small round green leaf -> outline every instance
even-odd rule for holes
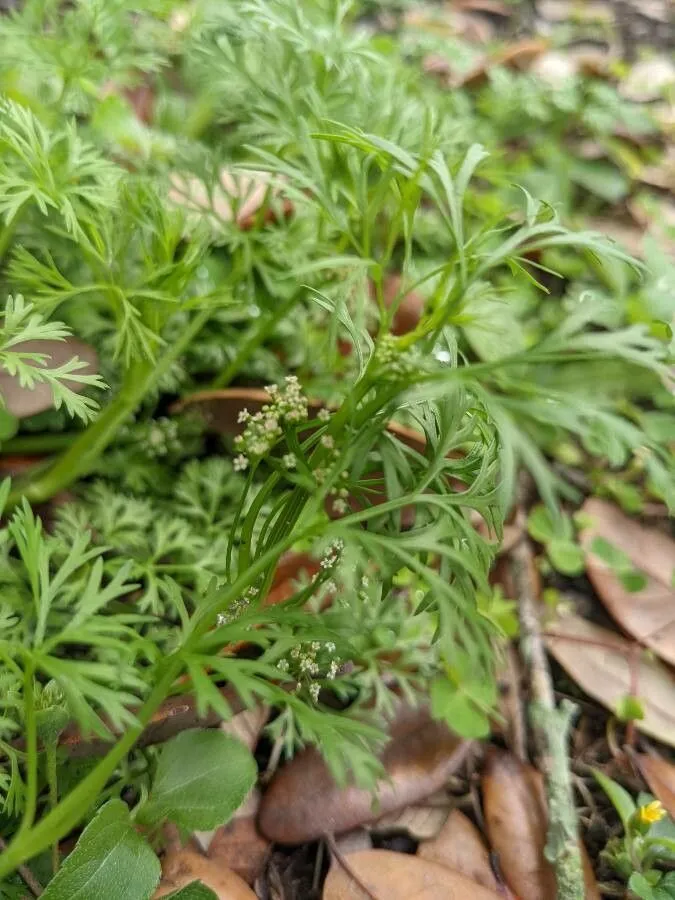
[[[583,573],[585,566],[584,554],[581,548],[576,544],[571,541],[560,539],[554,539],[547,546],[547,552],[551,563],[556,570],[567,575],[574,576]]]

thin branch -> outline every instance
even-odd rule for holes
[[[339,849],[332,833],[325,833],[324,838],[334,858],[347,875],[370,900],[380,900],[364,883],[351,867],[344,856]]]
[[[38,880],[37,880],[28,866],[22,864],[17,867],[16,871],[34,896],[39,898],[42,894],[44,889]],[[4,839],[0,836],[0,851],[3,851],[7,848],[7,844]]]
[[[578,836],[578,825],[568,761],[567,745],[570,727],[577,710],[576,705],[564,699],[557,708],[539,621],[537,589],[533,579],[534,557],[528,538],[524,537],[512,551],[511,562],[514,584],[518,594],[521,631],[520,651],[528,670],[531,690],[530,719],[538,752],[538,762],[545,776],[549,814],[548,837],[545,853],[555,869],[558,900],[584,900],[585,892],[582,862]],[[521,509],[518,517],[524,521],[525,515]]]

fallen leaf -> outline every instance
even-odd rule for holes
[[[675,675],[657,660],[646,658],[644,654],[635,655],[636,645],[613,632],[573,615],[563,617],[547,628],[546,641],[548,649],[578,685],[589,695],[613,712],[627,695],[638,694],[644,711],[644,718],[635,722],[637,729],[671,746],[675,746]]]
[[[537,0],[536,9],[538,15],[549,22],[587,22],[613,24],[613,15],[611,7],[607,3],[596,0],[584,0],[583,4],[575,0]]]
[[[556,896],[556,883],[553,868],[544,855],[547,827],[547,817],[543,800],[540,777],[538,772],[509,753],[492,748],[487,755],[482,781],[483,798],[486,829],[493,850],[498,856],[499,867],[510,888],[524,900],[547,900]]]
[[[559,88],[578,74],[579,66],[575,59],[568,54],[558,51],[549,51],[536,58],[531,67],[531,73],[552,87]]]
[[[405,831],[417,840],[429,840],[438,835],[447,819],[450,812],[450,799],[446,791],[441,791],[436,795],[427,798],[423,804],[407,806],[401,810],[382,817],[371,826],[373,831],[378,832]]]
[[[509,45],[493,55],[485,58],[467,73],[457,78],[454,83],[454,87],[476,87],[482,84],[487,80],[490,69],[498,67],[503,67],[520,71],[527,71],[537,58],[543,54],[548,48],[548,41],[537,38],[527,38]]]
[[[466,878],[462,875],[435,863],[413,856],[385,850],[371,850],[351,854],[347,861],[350,869],[365,886],[377,897],[388,900],[495,900],[499,895]],[[363,900],[367,896],[343,867],[333,865],[324,884],[323,900]]]
[[[267,172],[255,170],[236,172],[223,167],[220,171],[219,182],[210,194],[205,182],[196,177],[175,172],[170,175],[169,199],[177,205],[201,217],[208,215],[217,223],[235,223],[241,230],[249,230],[255,223],[259,213],[270,199],[280,201],[280,186]],[[264,214],[264,221],[268,223],[277,220],[278,203],[269,205]],[[294,210],[289,200],[283,200],[282,213],[285,217]]]
[[[354,853],[372,849],[372,842],[370,832],[365,828],[357,828],[335,838],[335,847],[338,853],[343,857]],[[338,864],[333,855],[331,861],[331,865],[336,865]]]
[[[217,864],[233,871],[251,886],[262,872],[270,850],[270,842],[260,835],[256,826],[255,812],[245,816],[236,814],[232,821],[216,830],[210,843],[207,856]]]
[[[675,819],[675,765],[652,754],[636,753],[633,757],[637,764],[640,771],[652,792],[657,798],[671,817]]]
[[[471,747],[471,742],[460,739],[442,723],[432,720],[427,710],[403,707],[390,727],[391,738],[380,757],[387,776],[380,781],[375,794],[352,784],[342,788],[336,785],[320,753],[312,748],[302,751],[276,773],[262,800],[258,824],[262,834],[278,843],[293,844],[316,839],[326,833],[339,834],[361,825],[375,821],[383,815],[415,803],[439,790],[454,771],[463,763]]]
[[[537,770],[507,752],[491,748],[487,755],[482,781],[485,822],[492,849],[497,855],[500,869],[509,887],[522,900],[549,900],[557,895],[555,872],[543,853],[547,841],[548,815],[543,778]],[[591,864],[582,842],[579,841],[584,871],[586,900],[600,900],[600,895]]]
[[[227,721],[222,723],[220,727],[222,731],[237,739],[252,751],[256,748],[260,734],[269,718],[270,708],[262,704],[253,708],[245,710],[235,715]],[[275,582],[278,575],[278,568],[275,574]]]
[[[612,504],[595,498],[589,498],[582,507],[582,514],[592,523],[580,533],[580,542],[585,552],[587,573],[598,595],[609,611],[626,632],[671,664],[675,664],[675,588],[672,581],[675,570],[675,542],[659,531],[645,527]],[[598,538],[623,554],[632,565],[646,576],[646,585],[640,591],[628,591],[613,568],[593,551]]]
[[[455,809],[450,814],[437,836],[431,840],[424,841],[420,844],[417,854],[420,858],[446,866],[497,893],[499,887],[491,866],[489,852],[478,830],[468,818],[460,811]]]
[[[660,99],[670,87],[675,84],[675,65],[670,58],[662,57],[656,57],[652,59],[639,61],[632,67],[628,75],[619,85],[619,92],[624,98],[637,102],[648,102]]]
[[[240,876],[217,863],[192,850],[181,849],[176,852],[167,852],[162,861],[162,878],[159,886],[153,896],[153,900],[163,897],[187,886],[197,880],[200,881],[214,892],[219,900],[256,900],[256,895]]]
[[[47,357],[46,363],[53,369],[77,358],[87,365],[78,371],[77,375],[92,375],[98,373],[98,360],[95,350],[89,345],[73,337],[63,340],[40,340],[20,342],[12,346],[12,352],[41,354]],[[4,369],[0,369],[0,394],[9,413],[19,418],[24,418],[50,409],[54,406],[52,390],[48,384],[37,382],[30,388],[21,386],[18,376],[12,375]],[[79,393],[87,386],[76,381],[64,379],[64,384],[73,391]],[[40,364],[34,364],[36,369],[40,369]]]

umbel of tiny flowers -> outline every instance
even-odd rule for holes
[[[306,420],[308,416],[308,403],[302,392],[297,376],[287,376],[283,386],[267,385],[266,390],[270,397],[270,402],[264,405],[260,411],[252,416],[246,408],[239,413],[238,422],[246,426],[244,432],[235,438],[235,446],[239,452],[233,463],[235,471],[244,471],[252,459],[260,459],[268,453],[283,434],[283,424],[294,425]],[[287,469],[293,468],[296,462],[293,454],[286,454],[282,461]]]
[[[321,687],[319,679],[334,680],[340,670],[341,660],[336,654],[336,646],[334,642],[311,641],[301,643],[291,650],[288,658],[282,658],[277,664],[277,668],[296,680],[295,693],[300,692],[305,686],[313,701],[317,703]]]

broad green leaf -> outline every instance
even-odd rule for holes
[[[572,576],[581,574],[585,568],[585,563],[583,551],[578,545],[571,541],[557,538],[548,543],[547,548],[547,553],[552,564],[556,570],[564,574]]]
[[[65,861],[42,895],[45,900],[91,900],[102,897],[106,900],[147,900],[160,880],[160,865],[157,857],[148,843],[133,827],[126,804],[119,800],[111,800],[103,806],[82,833],[75,848]]]
[[[629,793],[620,785],[608,777],[598,770],[593,770],[593,775],[600,786],[604,791],[612,804],[615,808],[624,826],[627,827],[629,821],[637,809],[636,805]]]
[[[644,876],[640,873],[634,872],[629,879],[628,886],[633,893],[642,900],[655,900],[656,896],[652,887]]]
[[[446,722],[455,732],[463,737],[472,738],[484,738],[489,734],[490,726],[487,714],[476,706],[472,699],[466,694],[457,689],[449,679],[441,677],[432,680],[430,691],[432,717]]]
[[[549,509],[543,505],[537,505],[531,511],[527,520],[527,526],[528,532],[532,538],[542,544],[546,544],[556,536],[556,529],[553,517]]]
[[[188,830],[214,828],[227,822],[243,801],[255,783],[257,772],[255,761],[250,751],[238,740],[217,730],[192,729],[181,733],[165,744],[160,754],[156,774],[148,800],[138,812],[138,820],[146,824],[156,824],[167,819]]]

